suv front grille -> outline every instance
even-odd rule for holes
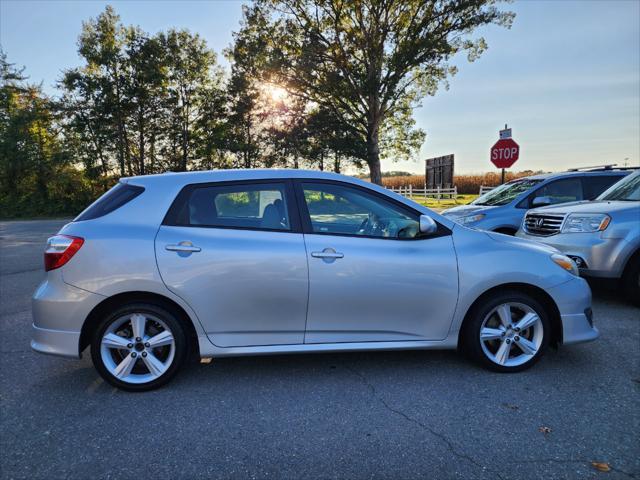
[[[531,213],[526,215],[524,225],[526,232],[533,235],[544,236],[548,236],[556,234],[560,232],[565,216],[564,214],[553,214]]]

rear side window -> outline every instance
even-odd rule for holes
[[[535,193],[535,197],[548,197],[550,204],[555,204],[564,203],[582,200],[583,198],[582,184],[579,178],[567,178],[551,182],[542,187]]]
[[[610,186],[622,178],[624,176],[598,175],[594,175],[592,176],[587,176],[583,177],[584,199],[589,200],[593,200],[606,190]]]
[[[143,187],[123,183],[119,183],[102,196],[73,221],[80,221],[89,220],[101,217],[110,213],[121,207],[139,195],[144,191]]]
[[[237,184],[191,187],[183,191],[176,200],[167,217],[164,224],[198,227],[212,227],[286,231],[291,230],[290,217],[287,206],[286,187],[285,183],[268,183],[266,184]]]

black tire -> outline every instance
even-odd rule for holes
[[[542,356],[548,347],[552,330],[550,317],[542,303],[531,295],[514,290],[507,290],[487,297],[481,300],[473,306],[463,324],[461,344],[463,352],[473,360],[489,370],[505,373],[519,372],[527,369],[534,365]],[[530,359],[519,365],[508,366],[499,364],[490,359],[484,351],[480,337],[480,333],[484,320],[496,307],[508,303],[522,304],[532,309],[540,319],[542,327],[542,341],[536,352]],[[512,349],[517,348],[513,342]],[[517,353],[522,353],[519,349]]]
[[[637,306],[640,306],[640,252],[636,252],[629,261],[625,269],[622,279],[622,285],[625,295],[629,301]]]
[[[106,315],[93,333],[91,344],[91,355],[94,366],[103,379],[112,385],[123,390],[133,392],[140,392],[156,389],[166,384],[177,374],[187,358],[188,343],[184,329],[176,314],[167,309],[149,303],[130,303],[120,307]],[[103,360],[101,352],[101,344],[103,336],[109,327],[124,316],[135,313],[148,314],[160,320],[168,327],[173,337],[174,346],[173,359],[166,371],[156,378],[150,381],[142,383],[132,383],[119,379],[110,372]]]

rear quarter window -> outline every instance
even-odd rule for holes
[[[592,176],[587,176],[583,177],[584,198],[587,200],[593,200],[606,190],[610,186],[624,177],[624,175],[596,175]]]
[[[143,187],[122,183],[118,183],[78,216],[73,221],[81,221],[90,220],[104,216],[118,209],[138,196],[144,191]]]

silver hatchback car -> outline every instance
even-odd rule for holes
[[[536,362],[550,344],[569,344],[592,340],[599,335],[592,322],[591,293],[572,260],[552,248],[505,235],[469,229],[385,189],[356,179],[334,174],[295,170],[233,170],[212,172],[174,173],[124,179],[49,240],[45,253],[46,279],[33,295],[33,348],[41,352],[78,358],[88,346],[97,371],[110,383],[126,390],[147,390],[166,384],[188,358],[335,351],[458,348],[491,370],[506,372],[523,370]]]

